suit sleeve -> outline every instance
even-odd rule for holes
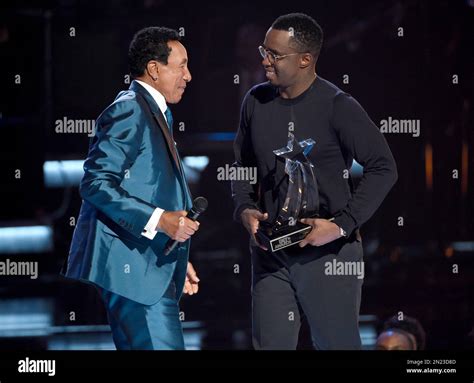
[[[382,202],[398,178],[396,164],[386,140],[377,127],[371,120],[365,111],[357,101],[347,94],[342,93],[335,97],[331,123],[338,135],[342,148],[364,167],[363,176],[347,205],[336,216],[334,222],[345,230],[349,235],[371,217]]]
[[[257,167],[256,159],[252,143],[250,131],[250,123],[253,107],[254,99],[249,90],[242,104],[239,126],[233,146],[234,148],[235,161],[232,166],[235,167]],[[259,209],[257,202],[257,195],[256,191],[258,187],[258,182],[254,185],[250,184],[250,180],[231,180],[232,196],[235,208],[233,216],[235,221],[240,222],[240,218],[241,212],[247,208]]]
[[[128,100],[114,103],[105,110],[96,122],[96,133],[87,158],[84,164],[85,173],[80,185],[80,191],[81,197],[107,216],[113,221],[139,238],[145,226],[155,210],[155,206],[143,200],[132,195],[121,187],[121,183],[127,171],[133,164],[138,154],[145,128],[142,117],[140,119],[141,110],[138,104]]]

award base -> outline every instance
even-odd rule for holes
[[[276,229],[275,226],[265,222],[260,222],[260,227],[257,231],[256,235],[261,244],[265,246],[270,252],[275,252],[282,249],[296,244],[302,241],[309,233],[312,229],[312,226],[297,221],[294,225],[285,225]]]

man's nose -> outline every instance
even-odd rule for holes
[[[187,69],[184,77],[183,78],[186,82],[190,82],[192,78],[191,74],[189,70],[190,69]]]
[[[262,61],[262,65],[265,67],[270,67],[272,65],[268,59],[268,55],[265,55],[265,56]]]

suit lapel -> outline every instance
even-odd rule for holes
[[[185,197],[185,204],[188,205],[191,198],[191,194],[187,184],[183,168],[175,143],[163,114],[156,103],[152,98],[148,91],[135,81],[134,80],[129,88],[137,93],[139,102],[144,104],[145,109],[150,112],[164,138],[170,154],[176,171],[179,175],[179,182],[181,183]],[[191,209],[191,206],[187,207]]]
[[[166,143],[174,161],[174,163],[179,173],[181,174],[181,168],[178,154],[175,145],[174,141],[171,135],[167,124],[163,115],[160,111],[152,111],[153,116],[165,139]]]
[[[191,200],[191,195],[186,179],[183,166],[178,152],[176,148],[174,140],[170,132],[167,124],[163,115],[160,111],[158,112],[153,112],[153,115],[160,128],[162,132],[165,137],[168,147],[172,155],[175,162],[176,167],[180,175],[180,181],[183,187],[185,194],[188,198],[185,198],[185,204],[189,205],[189,200]],[[189,210],[192,206],[188,206]]]
[[[157,121],[168,143],[168,146],[172,148],[172,149],[175,154],[174,158],[176,157],[175,161],[178,171],[181,176],[182,184],[185,194],[190,198],[186,198],[186,205],[190,204],[187,201],[191,199],[191,195],[186,179],[181,159],[179,153],[176,148],[176,146],[165,119],[162,113],[158,112],[159,113],[153,113],[155,118]],[[188,208],[192,208],[189,205]]]

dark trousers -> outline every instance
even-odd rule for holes
[[[361,241],[355,239],[339,239],[329,244],[319,247],[307,246],[302,249],[296,245],[273,253],[251,246],[252,260],[252,315],[253,345],[255,349],[296,349],[302,316],[306,316],[311,332],[314,348],[321,350],[356,350],[361,348],[361,343],[358,324],[363,274],[354,275],[355,265],[359,262],[359,272],[362,268],[363,254]],[[333,268],[334,260],[338,261],[339,269]]]

